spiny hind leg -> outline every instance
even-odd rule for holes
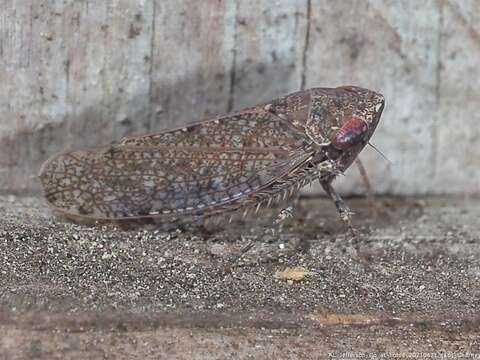
[[[277,215],[272,224],[271,233],[273,236],[272,242],[278,244],[278,248],[282,249],[285,248],[284,239],[289,243],[289,252],[304,252],[308,251],[309,247],[309,243],[302,237],[294,236],[294,237],[286,235],[282,240],[282,237],[283,228],[286,222],[286,220],[292,217],[298,206],[300,195],[297,193],[290,201],[287,207],[283,208]]]
[[[226,265],[225,270],[226,273],[231,272],[232,267],[246,254],[258,243],[266,239],[270,238],[273,240],[267,242],[278,242],[280,235],[283,230],[284,222],[289,218],[293,216],[294,208],[298,201],[298,196],[295,196],[287,207],[283,208],[277,215],[273,221],[271,226],[263,228],[262,232],[249,241],[241,250],[231,256]],[[270,260],[276,256],[269,256]],[[280,241],[278,247],[281,247],[281,243]],[[258,259],[261,261],[265,261],[265,259]]]
[[[286,219],[290,218],[293,216],[294,208],[294,204],[291,204],[280,211],[273,222],[271,229],[272,235],[277,236],[279,236],[283,229]]]

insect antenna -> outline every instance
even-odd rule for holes
[[[372,143],[368,142],[367,144],[369,145],[386,160],[389,164],[393,164],[392,161],[389,160],[379,149],[375,147]]]

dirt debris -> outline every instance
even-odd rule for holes
[[[277,271],[275,274],[275,278],[282,280],[285,280],[291,284],[295,281],[300,281],[304,279],[307,275],[313,275],[316,273],[309,271],[303,267],[288,267],[281,271]]]

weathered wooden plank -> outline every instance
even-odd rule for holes
[[[127,133],[148,131],[150,117],[149,94],[150,84],[151,30],[153,18],[153,3],[141,0],[131,2],[112,0],[107,2],[67,1],[35,2],[31,4],[5,3],[5,15],[2,19],[3,40],[1,44],[1,58],[5,66],[0,76],[6,86],[2,87],[1,113],[3,118],[0,139],[2,172],[0,188],[18,189],[39,189],[36,174],[39,167],[46,158],[63,149],[108,142]]]
[[[66,63],[65,70],[67,78],[67,117],[66,121],[68,132],[68,138],[65,143],[67,148],[92,145],[111,140],[112,136],[112,130],[107,120],[102,118],[102,109],[104,102],[104,87],[103,80],[106,54],[106,45],[104,38],[109,30],[107,24],[107,2],[70,1],[63,14],[65,25],[63,35],[66,54]]]
[[[430,181],[432,174],[434,112],[437,105],[435,91],[437,81],[439,12],[436,1],[385,1],[381,0],[359,1],[312,0],[310,31],[306,66],[307,86],[334,86],[342,84],[353,84],[377,90],[386,95],[387,103],[382,122],[372,141],[394,162],[391,166],[368,148],[360,157],[365,163],[376,191],[396,193],[424,193],[431,190]],[[343,184],[343,190],[364,190],[353,166]]]
[[[71,2],[64,17],[70,23],[65,32],[65,46],[67,50],[68,102],[68,119],[70,139],[69,146],[92,145],[108,142],[130,133],[144,132],[149,129],[150,102],[149,97],[151,67],[150,63],[153,14],[153,3],[145,0],[128,1],[122,0],[110,0],[106,2]]]
[[[129,133],[138,133],[175,125],[261,102],[305,86],[333,86],[351,83],[379,90],[386,95],[387,104],[382,123],[372,141],[394,162],[391,166],[368,148],[362,155],[376,191],[399,193],[479,193],[477,107],[479,94],[474,82],[479,75],[480,43],[477,1],[382,1],[330,0],[276,1],[230,0],[182,1],[114,0],[103,1],[81,0],[21,1],[1,0],[0,8],[0,190],[30,190],[39,188],[36,178],[37,169],[47,157],[65,148],[105,143]],[[345,191],[363,192],[363,186],[353,166],[341,187]]]
[[[1,65],[0,76],[0,131],[0,189],[25,190],[36,186],[36,169],[51,151],[59,150],[59,144],[66,135],[64,124],[66,97],[66,77],[63,70],[63,41],[61,34],[65,24],[61,16],[63,9],[63,1],[36,2],[22,2],[3,0],[0,24],[0,61]]]
[[[14,0],[3,2],[0,14],[0,82],[2,85],[0,88],[0,188],[7,189],[13,185],[12,179],[18,176],[18,172],[13,170],[20,166],[10,149],[17,144],[15,134],[18,125],[21,121],[25,121],[25,116],[22,110],[23,104],[28,96],[27,91],[20,90],[28,84],[27,66],[30,60],[28,48],[28,40],[31,29],[25,27],[20,35],[19,25],[16,21],[18,16],[30,17],[31,8],[24,6],[14,7]],[[20,75],[18,81],[16,81],[17,74]]]
[[[157,0],[155,4],[155,28],[153,42],[152,96],[153,111],[152,130],[197,120],[210,115],[226,112],[230,91],[230,71],[233,61],[233,48],[235,5],[233,0],[220,1],[216,0],[205,0],[200,3],[194,0],[165,1]]]
[[[286,0],[276,1],[273,7],[271,1],[265,0],[238,1],[237,8],[235,42],[235,62],[233,70],[233,92],[230,106],[237,109],[273,99],[288,93],[300,90],[302,79],[302,65],[308,26],[307,21],[308,1],[292,1]]]
[[[113,139],[118,139],[128,134],[137,133],[144,133],[149,130],[150,122],[150,81],[153,21],[153,13],[154,5],[152,1],[146,0],[109,0],[107,4],[107,17],[104,41],[106,49],[105,60],[103,67],[103,80],[104,102],[103,117],[112,130]]]
[[[480,117],[479,107],[480,101],[479,71],[480,53],[480,2],[474,0],[470,1],[448,1],[440,2],[442,9],[442,29],[440,43],[440,53],[439,82],[437,91],[438,101],[438,106],[436,114],[436,137],[435,178],[432,182],[432,191],[439,193],[456,193],[463,194],[480,193],[480,147],[478,142]]]

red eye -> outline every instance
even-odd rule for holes
[[[332,146],[340,150],[344,150],[361,142],[364,138],[364,134],[368,131],[368,127],[367,123],[364,119],[357,117],[352,117],[337,131],[331,141]]]

